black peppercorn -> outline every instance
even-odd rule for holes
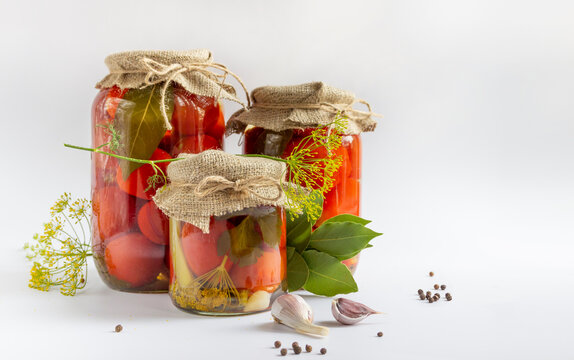
[[[277,348],[281,347],[281,342],[277,340],[277,341],[274,342],[274,347]]]
[[[327,349],[325,348],[321,348],[320,352],[323,356],[324,355],[327,353]]]
[[[120,332],[123,330],[123,326],[119,324],[117,326],[116,324],[115,331],[115,332],[119,333]]]
[[[312,350],[312,346],[308,344],[307,344],[305,348],[306,350],[306,352],[311,352]]]
[[[440,286],[441,290],[445,290],[446,288],[446,284],[445,286],[444,284]]]
[[[379,331],[377,334],[378,337],[382,337],[383,336],[383,332]]]
[[[287,355],[287,350],[286,348],[282,348],[280,351],[280,354],[283,356]]]

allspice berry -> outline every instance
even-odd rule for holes
[[[446,293],[445,296],[447,301],[451,301],[452,299],[452,295],[450,293]]]
[[[286,348],[282,348],[280,351],[280,353],[282,356],[286,356],[287,354],[287,350]]]
[[[435,293],[434,296],[440,299],[440,294],[439,293]]]
[[[321,348],[320,351],[321,354],[324,355],[327,353],[327,349],[325,348]]]
[[[312,346],[308,344],[305,346],[306,352],[308,352],[308,353],[312,351]]]
[[[428,301],[429,303],[433,303],[434,301],[434,299],[430,297],[429,296]]]
[[[419,294],[424,294],[424,291],[422,289],[418,289],[418,294],[421,295]]]
[[[295,354],[300,354],[302,352],[302,348],[300,346],[297,346],[293,347],[293,349]]]
[[[434,276],[434,272],[430,271],[432,272],[429,272],[429,276],[432,277]]]
[[[293,349],[295,347],[297,347],[299,346],[298,342],[293,342],[292,345]]]
[[[419,296],[421,300],[425,300],[425,298],[426,298],[424,294],[419,294]]]
[[[431,291],[427,291],[426,294],[426,296],[430,296],[428,297],[432,296],[432,295]]]
[[[115,332],[118,333],[122,331],[123,330],[123,326],[120,324],[119,324],[115,326]]]
[[[383,336],[383,332],[379,331],[377,334],[378,337],[382,337]]]
[[[441,290],[445,290],[446,288],[446,284],[445,286],[444,284],[440,286]]]
[[[274,342],[274,347],[277,348],[281,347],[281,342],[277,340],[277,341]]]
[[[437,290],[439,289],[439,285],[438,284],[434,284],[434,289]]]

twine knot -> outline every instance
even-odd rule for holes
[[[231,190],[237,198],[241,199],[252,195],[258,198],[269,201],[277,201],[281,198],[283,193],[281,185],[279,181],[267,176],[257,176],[245,179],[240,179],[236,181],[232,181],[222,176],[208,176],[198,183],[194,190],[194,194],[198,197],[205,197],[218,192]],[[256,190],[262,187],[270,187],[268,186],[277,188],[278,195],[270,197],[260,195]]]
[[[219,92],[216,98],[216,102],[218,102],[222,89],[226,86],[225,81],[228,75],[233,76],[242,87],[246,95],[248,106],[250,106],[250,100],[248,90],[240,78],[221,64],[201,62],[195,63],[187,63],[183,65],[179,63],[164,64],[147,57],[141,59],[142,65],[148,70],[144,79],[144,87],[164,83],[160,93],[161,99],[160,110],[165,122],[165,126],[167,130],[171,130],[172,128],[167,112],[166,101],[166,94],[171,82],[175,81],[178,76],[185,72],[198,72],[209,78],[216,80],[220,87]],[[222,73],[213,72],[210,68],[221,71]],[[241,104],[245,109],[245,106],[242,102]]]

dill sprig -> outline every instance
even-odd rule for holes
[[[32,243],[25,243],[24,248],[28,251],[27,258],[34,262],[30,272],[31,276],[29,283],[29,287],[46,292],[52,287],[59,286],[61,294],[69,296],[75,295],[76,291],[85,287],[87,274],[87,257],[92,255],[91,248],[91,226],[88,216],[91,209],[91,203],[85,199],[78,199],[73,201],[69,193],[64,193],[55,203],[50,210],[51,221],[44,224],[43,234],[34,234]]]
[[[286,206],[291,209],[292,216],[296,216],[304,211],[310,220],[316,220],[320,217],[322,209],[319,198],[324,199],[324,195],[335,185],[334,175],[342,164],[342,158],[336,155],[336,150],[341,146],[342,136],[345,132],[347,118],[339,112],[331,123],[314,129],[310,134],[301,140],[286,159],[259,154],[246,154],[238,156],[265,158],[286,163],[286,180],[281,185],[284,191],[286,199]],[[147,179],[148,187],[145,191],[156,188],[160,183],[167,184],[167,176],[157,164],[176,161],[182,158],[155,160],[144,160],[127,157],[116,154],[111,150],[113,144],[119,141],[119,135],[110,123],[106,128],[111,136],[111,141],[97,148],[88,148],[67,144],[63,145],[69,148],[92,152],[138,163],[151,165],[155,173]],[[110,152],[99,150],[104,145],[110,145]],[[318,156],[320,149],[327,152],[327,157]]]

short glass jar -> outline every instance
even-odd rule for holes
[[[128,168],[132,171],[125,177],[119,160],[103,154],[92,154],[92,200],[93,204],[92,227],[92,242],[95,264],[102,279],[112,289],[134,292],[167,292],[169,282],[169,220],[156,206],[151,199],[157,189],[164,185],[163,179],[151,185],[149,181],[156,171],[148,164]],[[183,152],[196,153],[209,149],[222,149],[225,126],[221,105],[212,97],[199,96],[174,83],[170,85],[169,97],[172,129],[167,131],[163,126],[147,127],[153,115],[155,124],[163,124],[160,111],[159,85],[141,89],[122,89],[115,87],[101,89],[94,101],[92,109],[92,131],[93,147],[108,152],[119,149],[132,155],[147,151],[151,156],[143,160],[171,159]],[[168,163],[158,164],[164,173]]]
[[[342,160],[341,166],[333,176],[336,184],[325,194],[322,217],[315,223],[315,228],[332,217],[342,214],[360,215],[360,192],[361,170],[361,141],[360,134],[343,135],[341,145],[336,151],[335,156],[340,156]],[[288,157],[296,147],[302,145],[300,143],[309,141],[308,137],[315,128],[285,130],[278,132],[258,127],[248,127],[244,134],[244,154],[260,154],[284,158]],[[356,270],[359,255],[342,262],[353,272]],[[317,158],[328,157],[327,151],[323,146],[308,156]]]
[[[286,229],[285,212],[281,207],[265,206],[251,207],[222,216],[212,216],[210,220],[209,233],[204,233],[195,226],[184,221],[170,220],[171,246],[171,273],[169,294],[175,306],[184,311],[206,315],[238,315],[254,313],[268,310],[273,300],[285,288],[286,270]]]

